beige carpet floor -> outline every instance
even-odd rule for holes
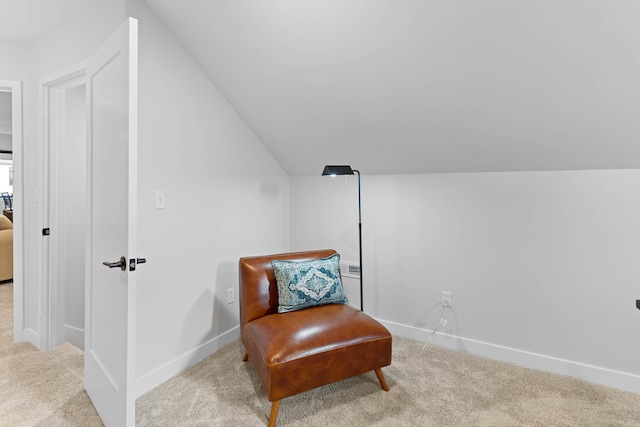
[[[608,426],[640,426],[640,395],[592,384],[568,377],[531,370],[429,345],[421,352],[423,343],[394,336],[393,365],[383,369],[390,388],[389,392],[382,391],[373,372],[283,400],[278,419],[278,426]],[[60,345],[55,351],[43,353],[28,344],[12,344],[12,284],[0,284],[0,426],[102,426],[101,422],[82,387],[83,353],[69,344]],[[266,426],[270,405],[250,363],[241,362],[243,351],[240,341],[236,341],[193,367],[138,398],[136,406],[136,425],[143,426]]]

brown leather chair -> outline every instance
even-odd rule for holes
[[[347,304],[329,304],[278,314],[278,291],[271,260],[309,260],[327,257],[337,253],[333,250],[313,251],[241,258],[239,262],[241,340],[246,350],[243,361],[250,359],[272,405],[269,426],[275,426],[281,399],[357,375],[374,370],[383,389],[389,391],[381,368],[391,364],[392,337],[388,330],[374,319]]]

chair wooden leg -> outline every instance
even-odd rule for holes
[[[282,400],[278,400],[273,402],[272,401],[272,405],[271,412],[268,427],[275,427],[277,417],[281,401]]]
[[[383,373],[381,368],[374,369],[383,390],[388,391],[389,391],[389,388],[386,382],[386,380]]]
[[[249,356],[247,352],[245,352],[242,358],[242,361],[245,362],[249,359]]]

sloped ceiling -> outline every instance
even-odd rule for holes
[[[364,174],[640,168],[640,2],[633,0],[273,0],[233,1],[187,0],[146,0],[290,175],[318,175],[325,164],[350,164]]]
[[[146,0],[290,175],[318,175],[325,164],[349,164],[366,174],[640,168],[640,2],[635,0],[186,0]],[[0,39],[31,39],[62,23],[72,15],[105,0],[0,0]]]

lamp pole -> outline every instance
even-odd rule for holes
[[[357,173],[358,179],[358,218],[359,240],[359,260],[360,292],[360,299],[361,311],[363,311],[363,267],[362,262],[363,258],[362,249],[362,230],[361,207],[360,172],[357,170],[353,169],[353,173]]]
[[[361,311],[363,311],[363,275],[362,260],[363,256],[362,251],[362,230],[361,207],[361,198],[360,175],[359,171],[351,168],[349,165],[326,165],[322,173],[322,176],[352,175],[357,174],[358,176],[358,219],[359,241],[359,266],[360,288],[360,299]]]

